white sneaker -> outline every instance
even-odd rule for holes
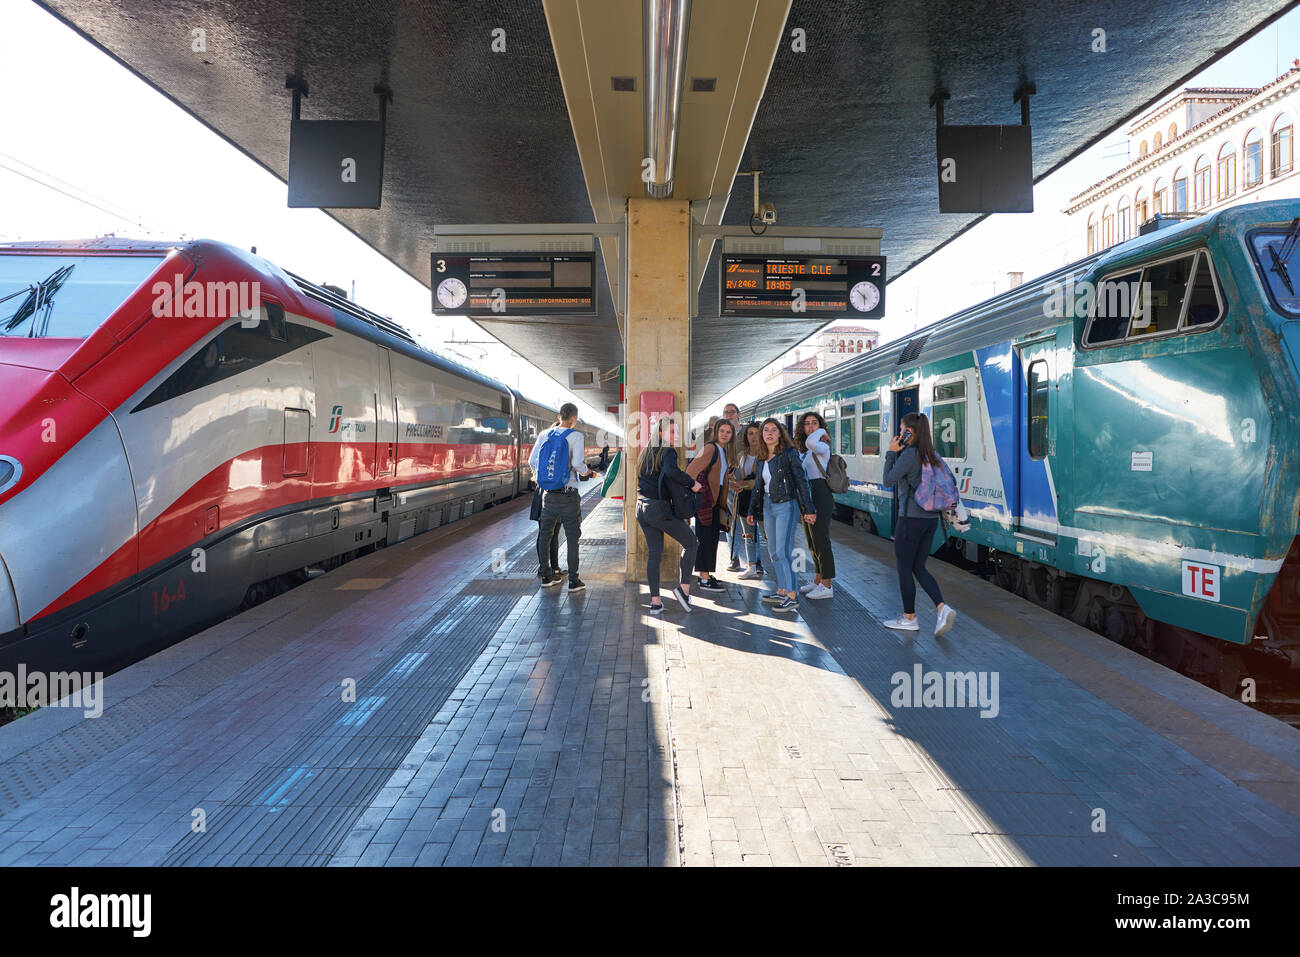
[[[806,595],[810,593],[815,589],[821,587],[820,583],[815,582],[811,582],[800,587],[800,593]]]
[[[934,633],[936,637],[946,634],[952,627],[955,621],[957,614],[951,606],[945,603],[944,607],[938,614]]]
[[[755,566],[750,566],[739,576],[739,580],[752,580],[760,578],[760,575]]]
[[[815,600],[829,598],[833,596],[833,588],[822,583],[812,590],[805,593],[807,598]]]
[[[885,627],[896,630],[905,631],[919,631],[919,626],[916,619],[908,619],[901,615],[894,619],[882,622]]]

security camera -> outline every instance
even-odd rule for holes
[[[759,206],[759,218],[761,222],[767,225],[775,224],[777,220],[777,212],[775,206],[769,202],[762,202]]]

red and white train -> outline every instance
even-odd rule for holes
[[[554,421],[555,412],[488,378],[421,349],[402,327],[235,247],[206,240],[174,245],[109,239],[83,242],[0,245],[0,566],[0,669],[111,671],[164,647],[285,586],[286,581],[447,523],[520,493],[533,484],[526,462],[534,435]],[[594,428],[583,425],[589,462],[601,456]]]

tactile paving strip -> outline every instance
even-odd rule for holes
[[[205,833],[190,833],[167,855],[164,865],[290,864],[325,865],[354,822],[391,776],[519,600],[518,582],[472,581],[357,684],[355,701],[337,702],[272,764],[256,772],[236,795],[209,815]]]

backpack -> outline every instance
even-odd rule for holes
[[[815,452],[813,452],[813,458],[822,470],[829,489],[832,493],[842,494],[849,490],[850,484],[846,462],[841,455],[832,451],[828,457],[827,465],[823,468]]]
[[[566,487],[571,469],[571,452],[567,437],[575,430],[571,429],[558,429],[550,432],[540,452],[537,474],[537,483],[540,488],[547,491],[557,491]]]
[[[914,499],[919,506],[928,511],[944,511],[955,508],[960,502],[955,479],[949,467],[940,458],[941,468],[937,468],[927,463],[922,463],[921,481],[914,493]]]
[[[832,453],[829,460],[828,466],[825,472],[825,476],[829,490],[833,493],[844,493],[848,491],[850,486],[850,481],[847,470],[847,463],[839,453]]]

